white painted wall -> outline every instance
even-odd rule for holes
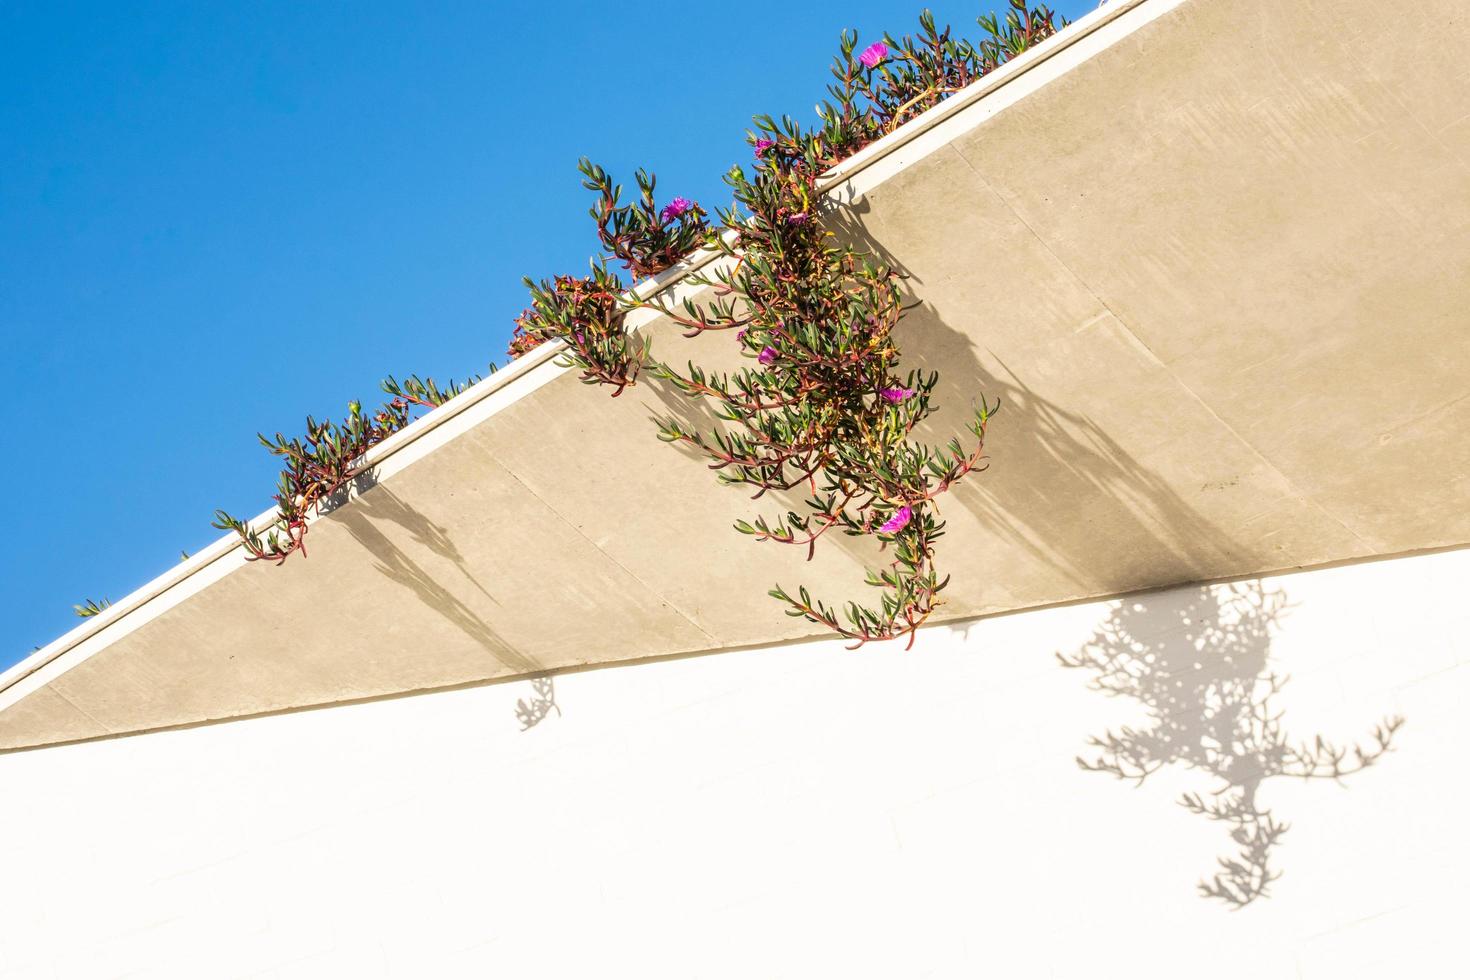
[[[925,634],[914,651],[817,644],[596,671],[556,679],[561,714],[521,732],[514,705],[532,694],[525,683],[331,709],[0,757],[0,977],[112,977],[1038,977],[1436,977],[1465,975],[1457,934],[1470,903],[1466,773],[1470,693],[1470,550],[1011,616]],[[1150,748],[1153,759],[1177,749],[1249,782],[1246,747],[1200,752],[1207,716],[1237,720],[1262,707],[1296,740],[1365,741],[1380,718],[1400,713],[1407,720],[1379,765],[1341,781],[1265,778],[1256,801],[1291,826],[1269,857],[1283,875],[1265,897],[1236,912],[1194,890],[1234,848],[1228,826],[1187,812],[1175,799],[1228,784],[1181,764],[1165,765],[1137,788],[1076,765],[1092,734],[1153,725],[1138,701],[1088,689],[1089,669],[1063,669],[1055,658],[1089,642],[1163,704],[1175,742]],[[1291,681],[1263,703],[1265,661]],[[1273,596],[1291,605],[1279,618],[1241,607]],[[1211,639],[1198,659],[1189,644],[1203,626]]]

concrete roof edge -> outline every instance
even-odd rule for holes
[[[1009,61],[944,102],[838,164],[818,184],[820,192],[850,198],[890,177],[1036,88],[1060,76],[1186,0],[1116,0],[1086,14],[1048,40]],[[0,711],[246,562],[237,536],[225,535],[192,557],[160,575],[0,673]],[[542,386],[567,370],[555,362],[564,345],[552,343],[542,345],[485,378],[445,405],[430,411],[368,452],[366,465],[381,468],[380,476],[402,468],[464,429]],[[629,294],[643,300],[672,290],[691,275],[719,259],[718,249],[704,249],[672,268],[631,286]],[[976,118],[955,127],[957,117],[1008,87],[1024,89]],[[278,512],[272,507],[249,522],[253,528],[268,525]],[[1032,84],[1014,86],[1023,77]]]
[[[939,619],[921,628],[920,635],[938,631],[963,631],[985,621],[1103,602],[1124,602],[1181,588],[1186,585],[1205,588],[1270,578],[1276,580],[1385,562],[1424,558],[1470,550],[1470,545],[1455,545],[1325,562],[1308,566],[1293,566],[1241,576],[1224,576],[1171,585],[1160,585],[1097,596],[1085,596],[988,613]],[[523,682],[527,675],[515,675],[300,705],[265,711],[159,726],[9,748],[0,748],[0,757],[66,746],[72,746],[166,732],[177,732],[237,722],[487,687]],[[776,647],[795,648],[846,644],[842,638],[829,635],[790,639],[774,643],[742,644],[630,659],[553,668],[537,673],[538,677],[558,677],[595,670],[635,667],[730,653],[757,651]]]

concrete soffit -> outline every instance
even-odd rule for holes
[[[1028,89],[1006,93],[1011,102],[1179,4],[1184,0],[1126,0],[1092,11],[1054,37],[840,164],[819,187],[840,200],[850,199],[945,144],[949,138],[974,127],[1004,105],[987,106],[985,114],[957,120],[959,112],[1017,82],[1042,65],[1052,69],[1043,77],[1032,76]],[[38,672],[65,658],[80,661],[100,647],[91,641],[109,632],[117,638],[246,563],[236,535],[226,535],[0,674],[0,712],[39,683]],[[520,399],[568,369],[555,364],[561,344],[545,344],[494,373],[452,401],[418,419],[370,451],[367,460],[383,478],[410,464],[508,403]],[[677,302],[679,282],[718,259],[716,253],[706,252],[633,286],[633,293],[643,299],[665,294]],[[273,507],[250,521],[253,527],[265,527],[275,516]],[[629,325],[635,329],[651,318],[634,316]]]
[[[960,408],[979,387],[1001,393],[1018,423],[997,438],[995,482],[970,494],[950,520],[955,578],[982,583],[955,594],[951,619],[1167,585],[1453,546],[1470,541],[1466,291],[1470,259],[1470,76],[1446,52],[1470,42],[1470,17],[1456,0],[1427,0],[1448,37],[1367,43],[1378,13],[1367,0],[1345,0],[1330,11],[1258,0],[1114,0],[843,163],[821,185],[839,207],[839,229],[907,271],[918,302],[905,352],[957,379],[946,400]],[[258,579],[233,536],[223,538],[0,675],[0,751],[648,657],[716,650],[809,637],[800,627],[746,628],[754,613],[711,608],[708,580],[639,562],[623,530],[591,527],[598,505],[542,478],[552,446],[535,445],[518,425],[577,415],[575,426],[606,442],[630,419],[570,399],[588,399],[544,344],[371,450],[375,488],[316,520],[325,544],[340,534],[344,564],[316,557]],[[254,674],[231,655],[210,667],[158,647],[210,648],[209,622],[244,630],[218,610],[308,582],[328,604],[363,591],[349,562],[369,563],[471,650],[449,664],[405,669],[371,650],[348,670],[313,648],[312,677],[280,649]],[[588,631],[495,618],[534,600],[472,578],[495,563],[471,551],[498,493],[522,509],[526,548],[564,549],[597,587],[568,599],[568,620],[614,606],[617,629],[642,639],[627,649],[590,650]],[[723,556],[729,514],[740,510],[696,471],[668,477],[696,499],[683,514],[700,544]],[[688,275],[720,259],[708,251],[632,289],[678,302],[699,295]],[[1399,407],[1368,433],[1342,418],[1365,382]],[[849,582],[863,555],[846,551],[811,566],[818,582]],[[756,547],[748,570],[753,583],[790,573]],[[640,476],[622,491],[628,515],[658,490]],[[361,628],[390,646],[414,627],[384,620]],[[604,464],[644,470],[640,448],[608,450]],[[66,678],[105,652],[119,674]],[[633,329],[666,330],[651,310],[629,315]],[[1360,253],[1342,254],[1341,238],[1367,236]],[[1385,362],[1385,321],[1401,328]],[[1034,283],[1034,295],[1008,296],[1013,282]],[[441,566],[459,576],[451,589],[435,579]],[[123,655],[149,660],[145,668],[123,669]],[[151,629],[146,652],[128,638]],[[286,643],[261,623],[266,643]]]

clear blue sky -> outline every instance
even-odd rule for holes
[[[276,469],[253,433],[297,430],[304,415],[339,416],[350,398],[377,399],[377,381],[390,372],[461,376],[502,358],[513,316],[526,304],[520,276],[582,271],[595,244],[575,163],[585,153],[627,181],[638,164],[657,170],[661,192],[725,204],[722,171],[749,156],[743,134],[754,112],[811,117],[840,28],[856,27],[867,37],[912,29],[921,4],[861,0],[835,5],[756,0],[737,5],[709,3],[208,3],[0,4],[0,376],[11,405],[0,431],[8,531],[0,564],[0,668],[77,624],[70,605],[87,597],[119,598],[219,536],[208,524],[216,506],[250,517],[267,507]],[[996,0],[932,4],[940,19],[973,36],[973,18]],[[1072,19],[1096,4],[1072,0],[1057,6]]]

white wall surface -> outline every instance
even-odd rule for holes
[[[1470,550],[1028,613],[926,632],[912,652],[876,645],[853,654],[826,643],[594,671],[555,679],[559,713],[522,732],[515,703],[533,696],[524,682],[0,756],[0,977],[672,977],[1325,978],[1465,976],[1459,929],[1470,903],[1467,768],[1470,690]],[[1290,827],[1266,856],[1281,878],[1239,911],[1195,889],[1239,850],[1229,824],[1191,813],[1175,801],[1188,791],[1219,803],[1245,798]],[[1406,721],[1377,765],[1339,781],[1273,775],[1298,764],[1272,750],[1274,725],[1292,741],[1372,745],[1373,726],[1396,714]],[[1078,767],[1077,755],[1158,765],[1139,786]],[[1064,669],[1055,655],[1083,653],[1110,670],[1116,698],[1089,687],[1094,668]],[[1111,728],[1121,739],[1115,753],[1088,743]]]

